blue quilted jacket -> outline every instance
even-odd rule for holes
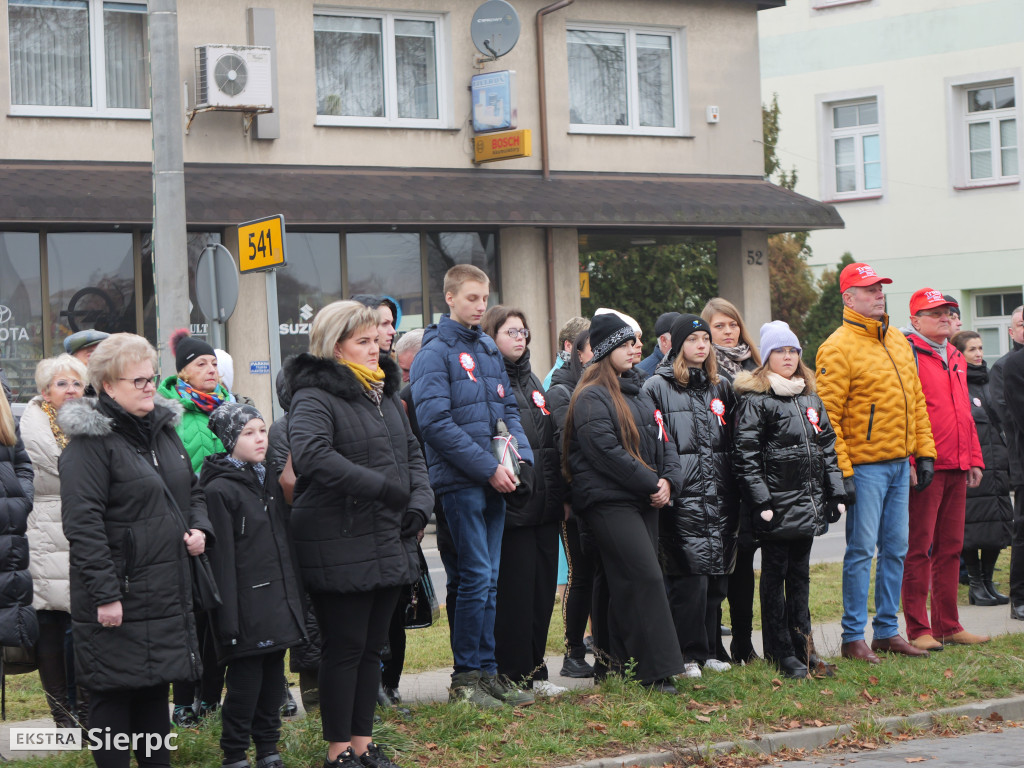
[[[521,425],[518,408],[502,357],[493,340],[476,327],[467,328],[445,316],[425,330],[422,348],[414,359],[410,374],[413,402],[424,442],[431,486],[437,495],[470,487],[486,485],[498,466],[490,447],[497,420],[502,418],[517,441],[522,459],[533,464],[533,454]]]

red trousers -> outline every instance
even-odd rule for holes
[[[909,543],[904,565],[902,597],[908,637],[914,639],[927,633],[939,638],[963,631],[958,619],[957,596],[960,556],[963,542],[965,515],[967,472],[959,470],[938,470],[930,485],[922,492],[911,491],[909,505]],[[930,590],[931,594],[931,623],[928,619],[927,601]]]

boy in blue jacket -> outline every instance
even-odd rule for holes
[[[451,313],[426,329],[421,350],[414,359],[411,371],[412,396],[424,443],[431,486],[440,498],[458,556],[456,579],[458,583],[456,606],[448,621],[453,622],[452,642],[454,661],[450,701],[468,701],[480,707],[497,707],[503,703],[532,705],[534,697],[498,677],[495,656],[494,625],[497,582],[505,509],[504,494],[516,491],[515,475],[496,460],[490,447],[498,419],[502,419],[518,443],[521,461],[533,464],[532,452],[521,426],[518,409],[501,354],[493,341],[478,326],[487,306],[490,279],[476,266],[462,264],[452,267],[444,277],[444,293]]]

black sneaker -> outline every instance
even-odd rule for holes
[[[186,705],[175,705],[171,719],[173,724],[181,728],[190,729],[198,727],[200,723],[192,706]]]
[[[576,659],[566,655],[563,659],[563,664],[560,673],[563,677],[582,679],[594,677],[594,668],[584,659]]]
[[[257,759],[256,768],[284,768],[284,763],[279,753],[273,752]]]
[[[227,760],[223,761],[220,768],[251,768],[250,764],[247,759],[243,758],[243,759],[236,761],[227,762]]]
[[[383,684],[383,690],[387,697],[393,705],[399,705],[402,701],[398,688],[393,688]]]
[[[348,746],[334,761],[326,757],[322,768],[363,768],[364,764],[356,756],[351,746]]]
[[[394,763],[385,755],[377,744],[371,742],[368,746],[368,750],[359,757],[360,764],[366,768],[398,768],[398,766]]]
[[[285,688],[285,696],[280,709],[280,713],[282,717],[293,717],[297,715],[298,711],[298,706],[289,688]]]

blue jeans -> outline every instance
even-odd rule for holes
[[[443,508],[457,553],[458,587],[452,642],[455,673],[481,670],[492,675],[496,670],[494,628],[497,585],[505,510],[505,501],[491,486],[462,489],[444,494],[442,498]]]
[[[863,640],[867,619],[867,608],[871,563],[877,547],[877,561],[875,583],[875,616],[872,623],[874,639],[886,639],[898,634],[897,613],[900,603],[904,560],[908,549],[910,460],[904,460],[855,465],[856,504],[848,510],[846,517],[846,549],[843,564],[843,596],[842,643]]]

